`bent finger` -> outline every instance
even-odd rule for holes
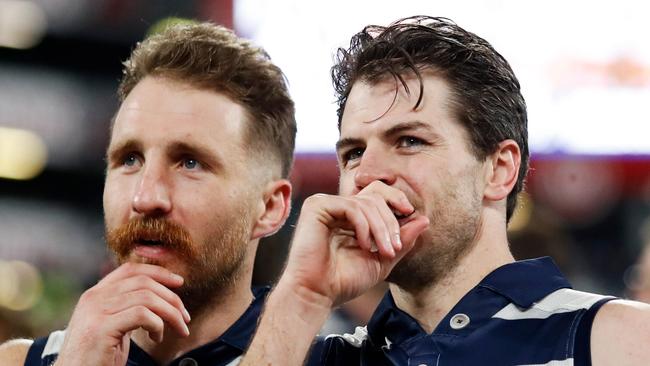
[[[186,324],[183,313],[178,309],[151,291],[145,289],[141,289],[130,292],[121,295],[119,301],[114,297],[107,305],[106,312],[109,314],[115,314],[123,312],[131,308],[144,307],[148,309],[159,317],[180,335],[183,336],[189,335],[189,330]]]

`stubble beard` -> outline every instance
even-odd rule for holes
[[[444,196],[446,198],[445,202],[437,202],[434,211],[429,217],[431,225],[417,240],[415,246],[393,269],[386,280],[409,292],[417,292],[436,285],[456,269],[462,258],[474,248],[480,224],[481,201],[473,191],[470,198],[457,190],[449,189]]]
[[[184,282],[180,288],[172,289],[179,296],[188,312],[195,318],[209,308],[222,302],[241,276],[244,261],[246,256],[250,225],[245,212],[238,213],[221,222],[215,223],[203,242],[199,243],[193,241],[188,231],[180,225],[162,218],[147,217],[135,219],[116,229],[106,229],[106,239],[109,249],[114,252],[120,264],[130,261],[158,265],[166,267],[166,263],[160,263],[155,260],[139,257],[132,253],[135,239],[144,235],[162,238],[164,247],[172,250],[175,258],[173,265],[168,269],[183,276]]]

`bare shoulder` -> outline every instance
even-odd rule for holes
[[[592,364],[596,366],[603,365],[630,366],[635,365],[647,365],[650,358],[650,312],[650,305],[640,302],[625,300],[614,300],[605,304],[598,312],[594,320],[591,336],[591,344]]]
[[[33,342],[32,340],[24,339],[15,339],[6,342],[0,345],[0,365],[23,365],[25,361],[28,351]]]

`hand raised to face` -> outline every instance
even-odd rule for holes
[[[181,336],[189,336],[189,331],[186,323],[190,321],[190,317],[181,300],[171,289],[179,287],[183,284],[183,278],[172,273],[163,267],[145,264],[125,263],[104,278],[99,283],[82,294],[66,330],[65,340],[56,365],[125,365],[129,350],[129,335],[134,329],[143,328],[154,342],[162,342],[165,327],[171,327]]]
[[[297,289],[324,296],[336,305],[352,299],[386,278],[395,265],[413,246],[417,238],[429,225],[428,218],[417,213],[402,191],[377,181],[370,184],[356,195],[347,197],[320,194],[312,196],[304,202],[295,232],[289,257],[289,261],[283,277],[283,281],[289,281]]]

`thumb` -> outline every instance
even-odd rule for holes
[[[398,252],[397,256],[401,258],[413,248],[417,238],[428,228],[429,224],[429,219],[425,216],[421,215],[405,224],[400,229],[400,236],[403,248]]]
[[[415,245],[416,240],[419,235],[426,230],[429,225],[429,219],[425,216],[418,216],[418,217],[402,226],[400,229],[400,236],[402,243],[402,249],[396,252],[396,256],[391,259],[384,257],[380,259],[382,266],[381,265],[382,273],[382,278],[385,279],[393,268]]]

